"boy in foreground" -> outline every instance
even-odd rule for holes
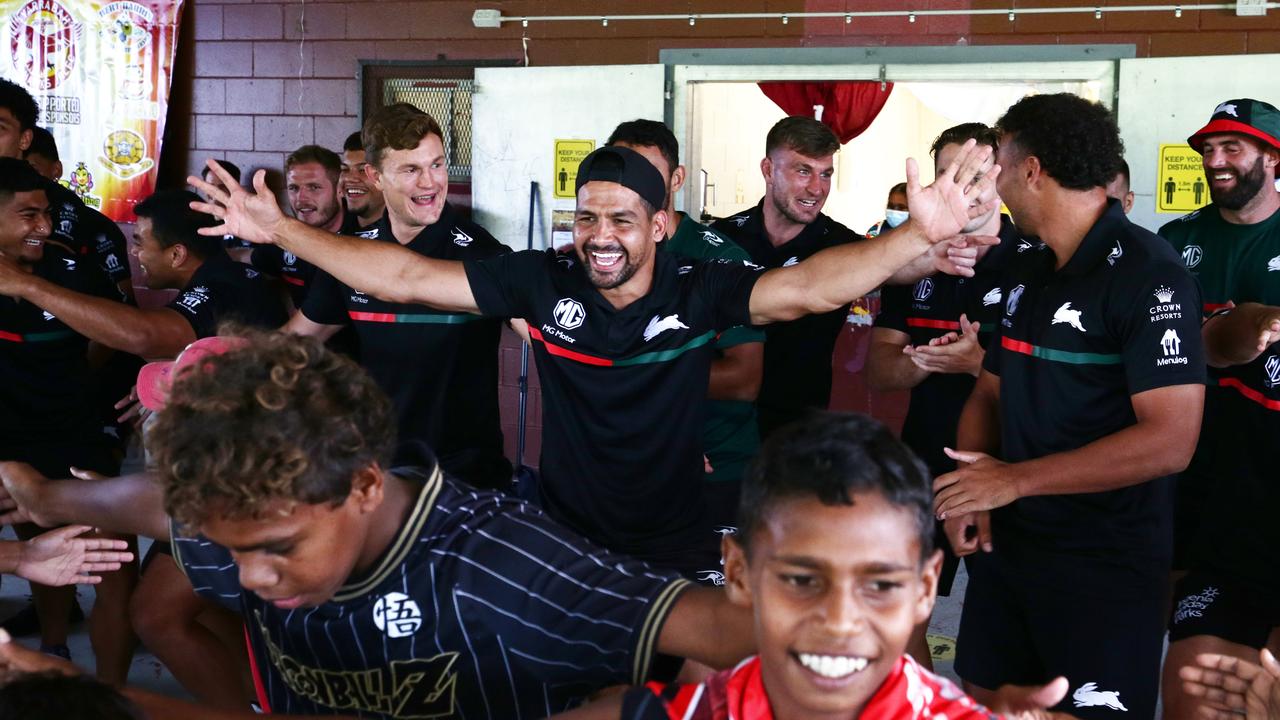
[[[996,717],[947,680],[931,674],[904,652],[914,627],[930,618],[943,555],[933,547],[931,483],[926,469],[883,425],[863,415],[815,414],[776,432],[767,442],[744,479],[738,535],[724,538],[726,583],[730,601],[752,611],[758,655],[697,685],[665,685],[653,682],[559,717],[563,720],[611,719],[640,720],[750,718],[754,720],[936,718],[963,720]],[[1061,677],[1040,688],[1006,688],[997,693],[1000,710],[1028,717],[1052,717],[1039,709],[1056,703],[1066,692],[1066,682]]]
[[[749,617],[718,589],[691,587],[689,582],[589,544],[522,502],[503,495],[481,492],[445,476],[439,467],[386,469],[396,431],[389,401],[367,374],[314,339],[255,333],[172,374],[173,383],[147,439],[159,485],[144,477],[43,483],[27,468],[0,465],[15,504],[41,521],[49,507],[44,490],[64,497],[54,504],[71,517],[99,517],[102,508],[140,534],[174,538],[174,556],[198,593],[242,614],[262,709],[284,716],[358,715],[363,718],[537,718],[566,710],[603,687],[644,681],[656,652],[690,658],[714,667],[728,667],[750,653]],[[253,716],[243,712],[203,709],[127,687],[123,692],[152,716],[207,720]],[[0,670],[75,672],[69,664],[38,658],[0,640]]]

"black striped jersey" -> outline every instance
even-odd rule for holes
[[[467,276],[479,309],[487,315],[526,319],[542,389],[544,431],[540,467],[539,497],[551,516],[611,550],[654,559],[704,543],[706,514],[701,492],[704,471],[702,439],[704,405],[717,333],[749,322],[749,298],[761,268],[742,261],[723,260],[691,264],[669,253],[655,252],[651,290],[619,311],[595,289],[575,256],[529,250],[467,264]]]
[[[1200,331],[1199,288],[1168,244],[1128,220],[1118,202],[1112,200],[1065,265],[1057,270],[1053,251],[1014,253],[1009,263],[1002,291],[1004,308],[985,356],[984,369],[999,376],[1002,460],[1018,462],[1073,450],[1132,426],[1136,421],[1131,396],[1160,387],[1204,383],[1205,365]],[[1020,539],[1004,545],[1096,554],[1106,553],[1145,569],[1170,556],[1172,502],[1171,483],[1161,477],[1106,492],[1025,497],[993,512],[993,532]],[[1180,304],[1186,311],[1170,310]]]
[[[352,715],[363,718],[456,718],[470,720],[534,719],[568,709],[599,688],[645,680],[662,624],[688,582],[584,542],[528,504],[500,494],[478,491],[433,470],[397,469],[393,473],[423,483],[417,501],[397,537],[367,576],[351,578],[329,601],[317,607],[283,610],[240,588],[236,567],[227,549],[172,528],[174,555],[198,593],[244,615],[260,699],[272,712],[305,715]]]
[[[79,442],[100,433],[101,423],[92,398],[92,377],[87,356],[88,340],[70,328],[54,315],[29,302],[0,295],[0,411],[0,446],[20,447],[37,442]],[[109,300],[121,301],[120,293],[93,257],[71,253],[56,244],[45,244],[43,257],[34,267],[36,275],[62,288]],[[14,455],[3,459],[20,459]]]
[[[1270,557],[1280,542],[1280,527],[1271,515],[1280,498],[1271,457],[1271,445],[1280,434],[1280,343],[1275,343],[1246,364],[1210,369],[1204,420],[1195,457],[1180,479],[1179,490],[1192,500],[1199,525],[1198,537],[1189,545],[1193,564],[1218,571],[1254,588],[1263,598],[1280,595],[1280,580],[1271,569]],[[1188,270],[1200,281],[1204,294],[1204,315],[1226,307],[1228,302],[1280,306],[1280,211],[1255,224],[1241,225],[1225,222],[1216,206],[1212,205],[1164,225],[1159,231],[1180,254]]]
[[[1000,243],[989,249],[974,268],[975,276],[968,278],[937,273],[921,279],[913,285],[885,286],[881,291],[881,309],[874,326],[904,332],[913,346],[927,345],[931,340],[951,332],[960,333],[959,317],[964,313],[970,322],[980,322],[979,341],[985,347],[999,321],[1004,308],[1001,284],[1005,264],[1011,255],[1037,251],[1043,245],[1020,237],[1011,220],[1004,216],[999,231]],[[955,446],[957,424],[965,403],[977,380],[969,373],[931,373],[911,390],[909,406],[902,432],[902,440],[923,460],[935,476],[955,470],[955,462],[945,455],[942,448]]]
[[[424,461],[409,454],[415,446],[426,443],[449,474],[483,488],[500,488],[509,484],[512,468],[504,456],[498,400],[501,319],[463,313],[447,312],[421,305],[387,302],[352,288],[320,270],[301,309],[304,316],[315,323],[353,327],[359,349],[358,361],[391,399],[396,410],[400,444],[397,464],[417,464]],[[483,228],[462,218],[451,204],[447,204],[438,221],[424,229],[404,246],[423,256],[446,260],[469,260],[486,258],[510,252]],[[395,243],[387,213],[381,220],[358,236]]]

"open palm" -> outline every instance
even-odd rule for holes
[[[908,158],[906,167],[908,204],[911,222],[932,242],[936,243],[956,236],[972,220],[992,210],[1000,202],[994,191],[995,178],[999,175],[999,166],[994,164],[991,147],[969,140],[947,168],[940,172],[934,182],[927,186],[921,186],[919,179],[919,167],[914,158]]]
[[[79,537],[93,528],[81,525],[61,528],[47,532],[25,542],[21,557],[15,574],[30,581],[49,586],[58,586],[83,583],[94,584],[102,580],[95,573],[118,570],[122,563],[132,560],[133,554],[127,551],[128,543],[123,540]]]
[[[266,171],[260,168],[252,178],[253,192],[248,191],[214,160],[208,160],[207,164],[210,170],[220,178],[225,187],[219,187],[194,176],[187,177],[188,183],[204,193],[210,202],[191,203],[192,209],[210,214],[222,222],[217,226],[199,229],[202,235],[215,236],[232,235],[254,243],[267,244],[271,242],[272,233],[278,224],[286,220],[273,192],[267,187],[265,179]]]

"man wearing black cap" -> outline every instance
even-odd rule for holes
[[[1225,654],[1252,661],[1280,623],[1280,586],[1271,557],[1280,541],[1280,528],[1272,515],[1280,501],[1271,449],[1280,432],[1280,347],[1274,344],[1280,337],[1280,203],[1274,184],[1280,165],[1280,111],[1268,103],[1246,98],[1230,100],[1217,105],[1209,123],[1189,138],[1189,144],[1201,153],[1212,204],[1160,228],[1202,287],[1206,320],[1202,330],[1210,372],[1201,435],[1192,464],[1179,480],[1177,530],[1179,567],[1190,571],[1176,583],[1164,682],[1165,715],[1170,718],[1194,718],[1201,701],[1184,693],[1177,671],[1201,653]]]
[[[968,206],[994,182],[989,150],[967,146],[950,168],[928,188],[920,188],[914,161],[907,166],[912,185],[913,219],[901,229],[871,241],[831,250],[808,262],[766,273],[753,264],[716,262],[687,265],[655,250],[671,219],[663,209],[667,194],[662,175],[638,153],[622,147],[604,147],[585,158],[578,171],[573,255],[527,251],[466,263],[423,257],[390,244],[339,238],[284,217],[259,174],[252,193],[208,188],[216,202],[198,206],[226,220],[208,233],[231,232],[254,242],[272,242],[320,266],[350,286],[391,301],[424,303],[449,311],[527,319],[543,387],[545,437],[541,465],[541,501],[554,517],[603,545],[685,572],[701,570],[720,548],[702,541],[701,399],[705,397],[715,334],[732,326],[787,320],[840,307],[956,232],[971,216],[990,210],[991,202]]]

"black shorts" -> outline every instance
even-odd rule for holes
[[[1204,517],[1205,509],[1209,504],[1210,490],[1213,486],[1212,480],[1190,469],[1175,477],[1173,570],[1187,570],[1192,564],[1192,558],[1195,545]]]
[[[1190,572],[1175,585],[1173,608],[1168,627],[1170,643],[1200,635],[1206,635],[1258,649],[1265,647],[1272,631],[1280,625],[1280,599],[1274,593],[1254,588],[1223,573],[1193,567]]]
[[[1166,563],[1143,575],[1091,559],[1060,556],[1014,556],[997,551],[966,556],[969,579],[958,636],[955,672],[966,681],[989,690],[1008,684],[1028,685],[1044,683],[1062,674],[1070,683],[1068,694],[1055,709],[1086,720],[1119,717],[1117,710],[1126,709],[1125,717],[1153,718],[1158,698],[1168,580]]]

